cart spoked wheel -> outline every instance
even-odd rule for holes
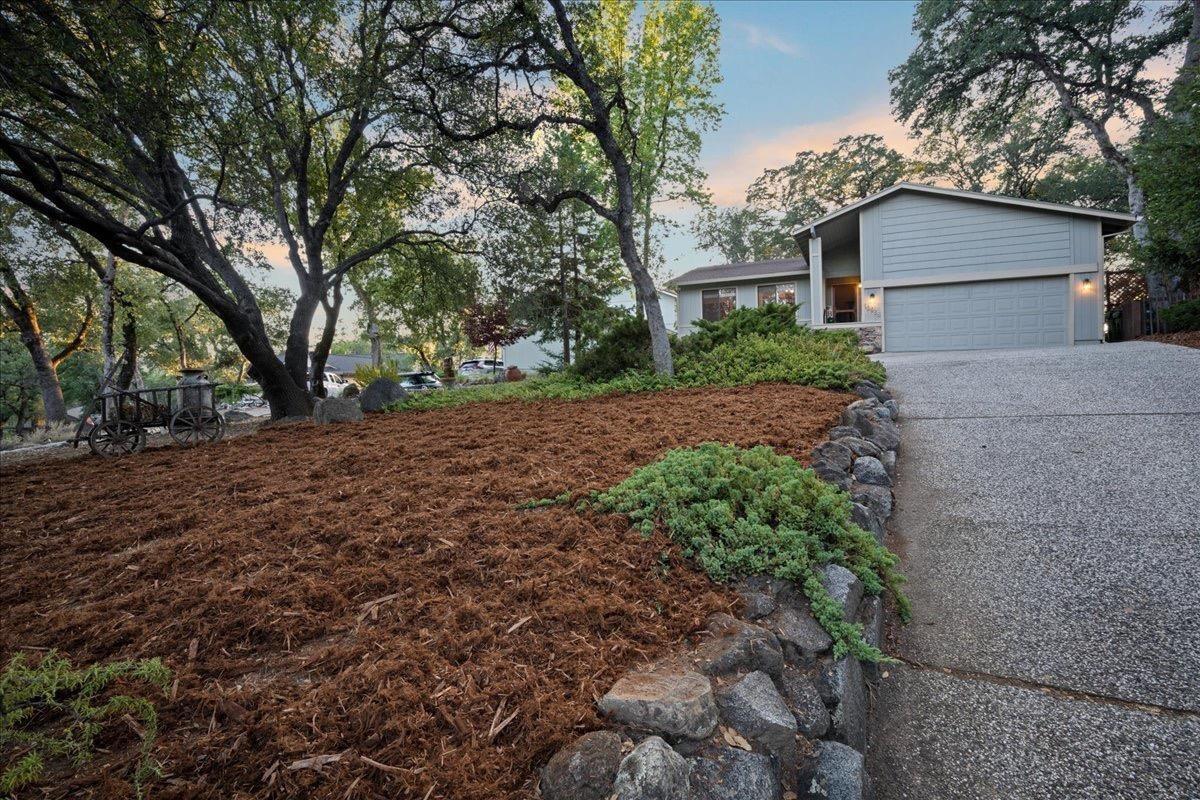
[[[208,409],[185,409],[178,410],[171,418],[169,428],[170,437],[183,446],[190,446],[206,442],[218,441],[224,433],[224,419],[215,412]]]
[[[131,454],[144,448],[146,444],[146,435],[144,429],[128,421],[121,420],[107,422],[93,427],[88,436],[89,448],[98,455],[108,457]]]

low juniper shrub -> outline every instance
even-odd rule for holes
[[[756,308],[740,307],[733,310],[724,319],[717,321],[699,320],[694,323],[695,331],[677,342],[674,353],[681,355],[706,351],[716,346],[729,343],[744,336],[767,336],[782,333],[795,333],[800,329],[796,321],[796,307],[788,304],[770,303]]]
[[[717,582],[763,573],[795,582],[808,597],[814,617],[833,638],[835,656],[850,654],[866,662],[886,660],[880,650],[864,642],[861,625],[845,622],[841,606],[831,598],[820,581],[822,566],[836,562],[857,575],[869,595],[892,594],[903,621],[909,620],[909,604],[900,588],[904,578],[895,570],[898,558],[850,521],[851,501],[847,494],[820,480],[811,470],[763,445],[749,449],[709,442],[697,447],[671,450],[659,461],[639,469],[621,483],[580,502],[579,507],[626,514],[634,525],[647,535],[659,525]]]
[[[161,774],[150,753],[157,734],[158,720],[155,705],[145,697],[109,692],[114,683],[140,682],[166,695],[172,672],[158,659],[123,661],[78,668],[52,650],[31,667],[23,654],[14,655],[0,675],[0,757],[6,762],[0,774],[0,797],[12,797],[18,789],[40,780],[49,761],[62,760],[76,767],[87,761],[96,750],[96,741],[107,725],[128,715],[141,725],[140,757],[132,777],[137,797],[142,797],[146,783]]]

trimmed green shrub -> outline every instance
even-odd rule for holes
[[[885,378],[885,368],[868,358],[860,349],[853,331],[824,331],[799,328],[791,333],[741,336],[703,351],[691,351],[680,356],[676,365],[676,377],[681,384],[689,386],[717,385],[724,386],[744,385],[761,382],[781,382],[807,385],[825,389],[850,389],[858,380],[869,379],[881,384]]]
[[[789,304],[769,303],[757,308],[740,307],[735,309],[720,321],[699,320],[695,323],[696,331],[678,341],[674,351],[680,355],[705,351],[744,336],[767,336],[780,333],[796,333],[799,328],[795,318],[796,308]]]
[[[1162,319],[1171,332],[1200,330],[1200,299],[1193,299],[1180,302],[1160,311]]]
[[[652,352],[648,325],[644,319],[630,317],[618,321],[590,348],[580,354],[572,368],[572,372],[590,381],[608,381],[628,372],[648,370],[652,363]]]
[[[0,753],[9,760],[0,773],[0,796],[7,797],[42,777],[48,760],[64,759],[76,767],[88,760],[97,748],[95,742],[107,723],[129,715],[140,723],[142,731],[141,755],[132,779],[139,798],[146,783],[161,773],[149,753],[157,734],[158,718],[154,704],[145,698],[107,692],[115,682],[140,681],[166,694],[172,675],[158,658],[76,668],[66,659],[50,651],[34,666],[27,665],[24,654],[14,655],[0,676]]]
[[[908,601],[899,589],[904,579],[895,569],[898,558],[850,521],[851,499],[846,493],[820,480],[812,471],[764,446],[747,449],[707,442],[697,447],[671,450],[661,460],[641,468],[619,484],[580,502],[579,506],[626,514],[634,525],[648,536],[658,524],[716,581],[763,573],[789,580],[801,587],[810,601],[813,615],[833,639],[835,656],[851,654],[864,661],[881,661],[885,655],[863,640],[861,625],[845,622],[840,605],[830,597],[820,580],[821,567],[836,562],[857,575],[869,595],[892,594],[904,621],[910,616]]]

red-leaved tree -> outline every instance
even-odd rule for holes
[[[493,377],[495,374],[499,348],[511,345],[527,333],[527,329],[523,326],[512,324],[507,306],[503,302],[497,301],[490,303],[475,303],[464,310],[464,332],[472,346],[490,348],[493,361]]]

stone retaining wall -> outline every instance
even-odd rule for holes
[[[547,800],[780,800],[787,798],[861,799],[870,796],[862,755],[867,737],[867,683],[876,677],[876,669],[851,657],[833,659],[831,638],[814,619],[803,591],[788,581],[758,575],[736,585],[744,605],[741,619],[722,613],[711,616],[700,645],[620,678],[597,703],[611,729],[587,733],[553,756],[542,772],[539,793]],[[854,500],[853,521],[883,542],[885,522],[892,510],[898,407],[887,391],[868,381],[854,387],[862,399],[848,406],[829,440],[814,449],[812,467],[823,479],[848,491]],[[859,579],[839,565],[826,566],[822,582],[848,619],[862,623],[866,642],[879,647],[883,628],[882,598],[864,595]]]

